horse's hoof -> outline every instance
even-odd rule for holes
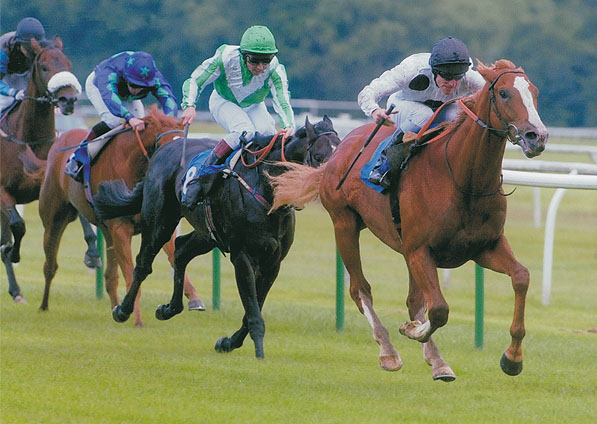
[[[98,254],[98,256],[92,255],[86,253],[84,257],[84,264],[87,268],[94,269],[99,269],[102,267],[102,263],[101,258]]]
[[[398,371],[402,368],[403,364],[399,356],[391,355],[385,355],[379,357],[380,366],[383,370],[390,371]]]
[[[411,339],[418,341],[422,343],[426,343],[432,335],[429,330],[430,326],[429,320],[422,323],[419,320],[411,321],[404,322],[399,329],[399,333]]]
[[[122,306],[118,305],[113,308],[112,315],[114,320],[121,323],[127,321],[130,315],[123,312],[121,307]]]
[[[449,382],[453,381],[457,378],[456,377],[455,373],[450,369],[452,368],[446,367],[448,368],[443,368],[433,372],[432,377],[434,381],[441,380],[439,381]]]
[[[164,304],[157,306],[155,313],[155,317],[159,320],[163,320],[161,321],[167,320],[172,317],[168,314],[164,311],[167,307],[167,305],[162,305]]]
[[[17,304],[26,304],[27,302],[25,298],[23,296],[19,294],[13,298],[13,301]]]
[[[232,349],[231,350],[230,339],[227,337],[222,337],[216,342],[215,349],[217,352],[222,353],[230,352]]]
[[[202,299],[193,299],[188,302],[188,309],[191,311],[195,310],[200,311],[204,311],[207,309],[206,308],[204,304],[201,300]]]
[[[511,376],[515,376],[521,373],[522,369],[522,361],[518,362],[510,360],[505,353],[501,356],[500,365],[504,373]]]

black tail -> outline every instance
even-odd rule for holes
[[[123,180],[114,180],[100,183],[97,194],[93,196],[95,214],[102,221],[119,217],[139,214],[142,208],[143,192],[143,181],[139,182],[131,192],[128,188]]]

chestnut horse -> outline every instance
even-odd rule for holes
[[[117,292],[118,280],[118,264],[121,268],[128,290],[133,279],[133,265],[131,249],[131,240],[140,216],[127,216],[102,222],[97,219],[86,197],[83,185],[64,174],[66,161],[72,150],[67,147],[76,147],[86,135],[85,130],[75,129],[65,133],[56,140],[49,153],[39,199],[39,211],[44,227],[44,248],[46,259],[44,265],[45,288],[40,310],[47,310],[51,282],[57,271],[57,254],[60,241],[66,226],[75,219],[78,213],[103,230],[106,242],[106,268],[105,272],[106,290],[109,296],[112,308],[120,303]],[[102,181],[113,180],[122,180],[132,188],[145,175],[150,157],[159,146],[169,142],[182,132],[175,118],[169,117],[160,112],[154,107],[148,116],[144,118],[146,127],[142,132],[127,131],[114,136],[95,161],[91,169],[91,190],[94,194]],[[185,291],[189,299],[189,308],[197,310],[206,309],[185,275]],[[139,296],[136,297],[134,311],[134,325],[143,326],[139,304]],[[163,246],[171,263],[173,263],[174,242],[173,238]]]
[[[29,177],[23,167],[21,155],[28,152],[40,159],[45,160],[56,135],[54,110],[57,105],[65,116],[74,112],[74,105],[81,90],[79,82],[71,72],[71,63],[62,50],[63,45],[60,37],[39,42],[32,40],[31,44],[35,54],[23,101],[14,105],[0,122],[0,224],[1,228],[0,253],[8,276],[9,292],[17,304],[25,301],[16,280],[12,264],[20,261],[20,250],[21,242],[26,230],[24,221],[16,209],[16,205],[29,203],[38,199],[40,187],[40,182]],[[88,242],[88,249],[86,259],[88,265],[93,265],[93,258],[98,261],[99,255],[95,246],[95,236],[88,223],[82,221]]]
[[[182,311],[182,280],[187,264],[195,257],[209,252],[217,246],[224,252],[230,252],[230,259],[234,267],[238,291],[245,311],[240,328],[232,336],[219,338],[214,349],[219,352],[229,352],[242,346],[247,334],[253,340],[256,358],[264,358],[265,323],[261,311],[267,295],[278,275],[281,263],[287,254],[294,240],[295,218],[293,208],[286,208],[268,214],[273,194],[265,174],[284,172],[284,168],[269,162],[284,160],[304,163],[314,168],[327,160],[340,141],[328,116],[313,125],[307,121],[285,144],[285,138],[278,136],[255,137],[250,147],[259,153],[259,159],[249,157],[248,148],[243,149],[244,158],[228,169],[221,170],[227,178],[217,180],[206,201],[189,210],[180,203],[184,176],[195,172],[194,167],[181,166],[180,159],[185,151],[186,164],[198,154],[206,151],[205,140],[194,140],[186,151],[182,142],[176,141],[160,148],[152,160],[146,178],[131,191],[119,181],[102,182],[95,204],[98,214],[107,218],[129,213],[133,210],[141,212],[142,242],[136,261],[133,285],[120,304],[113,309],[113,318],[119,322],[127,321],[132,309],[132,302],[143,281],[152,271],[152,263],[159,247],[177,225],[182,214],[193,227],[193,231],[176,239],[174,289],[169,303],[158,307],[156,317],[161,320],[169,319]]]
[[[507,203],[502,189],[501,166],[507,140],[520,145],[526,157],[534,157],[544,150],[549,135],[536,109],[538,91],[521,68],[506,60],[500,60],[490,67],[479,63],[478,70],[487,81],[484,88],[460,103],[464,113],[440,136],[425,144],[421,152],[410,160],[393,189],[400,201],[399,225],[394,224],[388,195],[381,194],[365,185],[360,177],[361,169],[379,145],[394,129],[386,127],[375,136],[338,191],[337,185],[373,128],[371,124],[357,128],[347,135],[328,163],[319,169],[300,167],[274,178],[275,194],[274,209],[284,205],[302,206],[319,195],[333,222],[337,247],[350,275],[350,295],[361,313],[365,315],[373,330],[373,337],[380,346],[380,366],[386,370],[400,370],[402,362],[373,307],[371,288],[363,273],[359,249],[359,232],[366,227],[384,243],[404,256],[409,272],[409,291],[406,303],[411,321],[400,326],[400,333],[422,343],[424,358],[432,368],[432,378],[447,381],[455,380],[455,374],[441,356],[430,335],[447,323],[449,309],[440,289],[437,268],[454,268],[472,259],[481,266],[510,276],[515,294],[514,315],[510,329],[511,343],[503,355],[500,364],[505,374],[516,375],[521,372],[523,356],[521,345],[525,334],[524,321],[525,298],[529,282],[529,271],[516,260],[504,233]],[[305,181],[302,186],[292,182]]]

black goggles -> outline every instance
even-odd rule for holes
[[[263,64],[269,64],[273,59],[274,55],[258,55],[246,54],[245,56],[248,62],[254,65]]]
[[[131,88],[136,89],[144,89],[148,87],[138,85],[128,82],[127,81],[127,85]]]
[[[438,75],[442,77],[445,80],[450,81],[454,80],[458,80],[462,79],[465,75],[465,73],[452,74],[438,71]]]

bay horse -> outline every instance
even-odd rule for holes
[[[113,307],[119,303],[117,291],[118,283],[118,264],[122,272],[128,289],[133,279],[133,267],[131,247],[131,240],[139,220],[139,216],[130,216],[104,221],[98,220],[85,194],[84,186],[64,174],[65,164],[71,152],[86,136],[86,130],[76,129],[66,132],[58,138],[50,150],[46,167],[39,166],[39,177],[43,176],[39,202],[39,211],[44,227],[43,245],[46,259],[44,264],[45,288],[40,310],[48,310],[50,286],[58,268],[57,257],[59,244],[66,226],[80,214],[104,231],[106,244],[106,264],[105,275],[106,289]],[[91,168],[91,192],[96,193],[99,184],[103,181],[118,179],[132,187],[144,177],[150,157],[158,147],[171,141],[176,135],[181,133],[180,125],[175,118],[164,115],[154,106],[150,112],[144,119],[146,128],[138,133],[127,131],[116,135],[105,147]],[[185,291],[189,299],[189,308],[197,310],[206,309],[189,280],[185,276]],[[173,230],[161,245],[172,263],[174,249]],[[139,295],[135,300],[135,326],[143,326],[139,304]]]
[[[515,257],[504,233],[507,203],[502,187],[501,166],[507,140],[518,144],[527,157],[534,157],[543,151],[548,138],[548,133],[537,112],[538,91],[521,68],[506,60],[500,60],[490,66],[479,63],[478,70],[487,82],[483,89],[459,102],[464,111],[442,134],[426,143],[418,155],[413,156],[390,192],[397,194],[400,208],[398,223],[394,223],[388,194],[381,194],[365,185],[360,177],[361,169],[373,154],[378,144],[393,132],[394,128],[386,127],[375,136],[358,161],[340,189],[335,188],[375,125],[369,124],[356,128],[346,136],[334,154],[324,166],[314,169],[299,166],[271,179],[276,191],[273,211],[282,206],[292,205],[302,207],[319,195],[333,222],[337,247],[350,276],[350,296],[372,327],[374,340],[380,345],[379,363],[383,370],[399,370],[403,363],[374,309],[370,285],[363,274],[359,249],[359,232],[366,227],[384,243],[404,256],[409,272],[409,290],[406,302],[411,320],[400,327],[400,333],[422,343],[424,359],[432,368],[432,378],[452,382],[456,375],[443,359],[430,335],[447,323],[449,307],[441,292],[436,268],[455,268],[472,259],[481,266],[510,276],[515,294],[514,315],[510,329],[511,341],[500,362],[502,370],[510,376],[522,372],[525,298],[530,279],[528,270]],[[304,185],[295,185],[295,181],[304,181]]]
[[[16,205],[29,203],[39,199],[40,182],[29,177],[23,166],[21,156],[29,151],[39,159],[45,160],[56,135],[55,122],[55,107],[59,107],[63,115],[70,115],[74,110],[74,106],[81,89],[79,82],[71,72],[72,64],[62,51],[63,43],[58,36],[52,40],[30,41],[35,55],[29,74],[24,100],[15,104],[2,118],[0,122],[0,255],[6,269],[9,285],[9,293],[18,304],[25,301],[16,279],[12,264],[20,262],[20,250],[21,242],[26,230],[25,222],[16,209]],[[95,245],[95,236],[88,223],[82,222],[88,246],[85,261],[88,266],[93,266],[99,259],[99,254]]]
[[[180,203],[186,167],[179,164],[184,148],[182,141],[175,141],[159,149],[152,160],[146,178],[131,192],[122,182],[114,181],[102,183],[94,204],[98,215],[107,218],[140,211],[142,239],[140,250],[137,256],[133,284],[121,303],[113,311],[113,317],[118,323],[127,320],[132,310],[132,302],[141,284],[152,271],[152,262],[160,246],[176,226],[183,215],[193,227],[193,231],[176,239],[174,289],[170,302],[157,308],[156,317],[161,320],[169,319],[182,311],[182,280],[187,264],[195,257],[209,252],[217,246],[223,252],[230,252],[230,259],[234,267],[238,291],[245,311],[241,327],[230,337],[221,337],[214,348],[219,352],[228,352],[241,347],[248,333],[254,341],[256,358],[264,358],[263,341],[266,328],[261,312],[265,299],[279,272],[281,262],[287,254],[293,242],[295,225],[294,209],[288,208],[280,209],[274,213],[268,213],[272,199],[272,190],[267,181],[266,174],[277,174],[284,171],[281,167],[270,162],[283,160],[302,163],[312,167],[318,166],[328,158],[339,141],[331,121],[327,117],[313,125],[308,122],[285,143],[281,135],[254,138],[253,146],[261,149],[259,159],[244,159],[225,172],[226,178],[215,183],[206,201],[191,210]],[[186,146],[186,163],[206,149],[201,139]]]

